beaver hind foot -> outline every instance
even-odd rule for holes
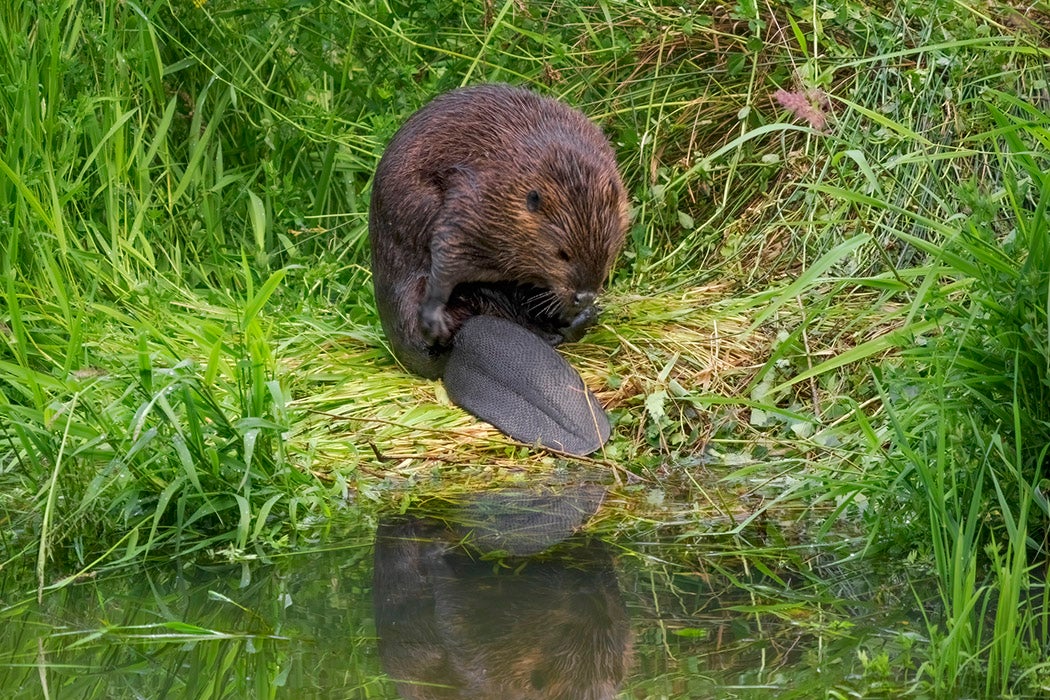
[[[543,338],[513,322],[492,316],[478,315],[466,320],[455,336],[443,377],[446,391],[453,402],[520,442],[576,455],[587,455],[600,449],[610,435],[610,423],[597,398],[585,385],[579,374]]]

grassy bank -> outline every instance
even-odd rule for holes
[[[1050,234],[1049,7],[957,4],[704,3],[697,5],[337,2],[315,6],[268,2],[82,3],[13,3],[0,10],[0,295],[0,571],[9,579],[0,608],[144,560],[196,555],[240,558],[293,550],[335,515],[544,475],[596,476],[616,485],[615,507],[597,525],[611,535],[642,531],[687,542],[717,540],[760,567],[804,541],[835,555],[907,560],[910,576],[935,578],[941,599],[929,605],[915,660],[853,661],[873,683],[880,673],[915,694],[1035,695],[1047,689],[1047,453],[1050,442]],[[367,268],[367,201],[372,171],[385,143],[408,114],[437,92],[484,79],[521,83],[579,106],[603,126],[616,146],[634,206],[632,229],[606,296],[600,327],[564,351],[609,408],[616,428],[605,454],[580,466],[512,445],[450,405],[440,387],[401,372],[383,343]],[[752,544],[771,520],[793,534],[756,552]]]

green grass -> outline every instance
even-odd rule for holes
[[[27,599],[50,600],[77,581],[149,562],[184,557],[245,559],[299,550],[340,513],[402,507],[420,499],[548,476],[599,475],[618,490],[594,528],[613,538],[667,538],[683,545],[677,567],[698,568],[693,547],[717,547],[776,577],[778,557],[804,542],[845,559],[902,560],[918,591],[927,573],[937,583],[938,601],[918,597],[927,628],[902,651],[850,660],[863,678],[918,695],[1008,697],[1047,692],[1047,468],[1050,439],[1050,121],[1050,7],[954,3],[703,3],[699,5],[608,3],[194,2],[93,4],[15,2],[0,9],[0,574],[0,609],[12,616]],[[611,410],[615,435],[602,455],[575,465],[509,443],[450,404],[440,386],[401,373],[386,349],[371,297],[366,228],[370,177],[384,144],[409,114],[437,92],[486,79],[523,83],[579,106],[602,125],[616,146],[632,199],[633,223],[595,331],[564,351]],[[775,90],[826,93],[829,124],[820,131],[777,105]]]
[[[974,136],[992,154],[995,176],[976,193],[998,204],[998,208],[975,209],[937,249],[930,249],[929,273],[941,281],[915,298],[915,315],[936,313],[939,334],[903,354],[908,362],[886,380],[886,392],[900,452],[892,456],[899,469],[896,479],[909,487],[918,512],[925,514],[947,617],[933,626],[938,654],[931,665],[941,685],[978,684],[983,678],[988,696],[1008,696],[1020,683],[1045,682],[1047,669],[1039,651],[1048,622],[1045,602],[1046,533],[1050,508],[1043,493],[1050,442],[1048,312],[1050,301],[1047,207],[1050,199],[1045,146],[1050,120],[1013,96],[995,95],[997,105],[987,105],[995,129]],[[892,396],[903,389],[912,396]]]

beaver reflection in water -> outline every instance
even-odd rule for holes
[[[520,87],[494,84],[458,89],[439,96],[413,115],[394,136],[377,168],[373,185],[369,222],[373,279],[381,322],[396,357],[410,370],[431,379],[441,376],[454,334],[466,319],[481,314],[503,317],[527,328],[551,344],[578,339],[598,314],[593,302],[624,240],[627,221],[626,195],[612,149],[600,129],[578,110]]]
[[[613,700],[626,674],[631,656],[629,622],[608,550],[594,543],[573,551],[571,560],[552,557],[516,559],[512,568],[501,568],[455,545],[461,537],[434,519],[408,519],[381,523],[377,534],[373,592],[380,657],[384,668],[406,700]]]

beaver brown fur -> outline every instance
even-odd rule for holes
[[[377,168],[373,184],[369,223],[373,280],[381,322],[394,353],[407,369],[431,379],[442,375],[454,335],[466,319],[483,313],[508,319],[539,335],[551,344],[579,338],[598,313],[593,303],[625,238],[628,201],[611,146],[599,128],[580,111],[526,89],[503,84],[487,84],[454,90],[439,96],[410,117],[390,142]]]

